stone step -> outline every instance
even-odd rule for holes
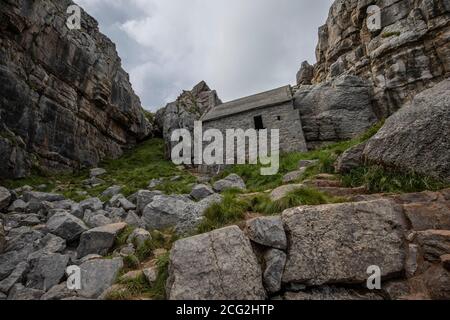
[[[342,187],[342,183],[338,180],[306,180],[303,182],[306,186],[317,187]]]
[[[367,191],[365,187],[352,188],[332,187],[319,187],[315,189],[332,196],[343,197],[348,197],[365,194],[367,193]]]

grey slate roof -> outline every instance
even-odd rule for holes
[[[248,111],[255,109],[267,107],[291,101],[293,100],[291,86],[289,85],[280,88],[261,93],[229,102],[214,107],[206,114],[202,117],[201,121],[205,122],[222,118],[232,115]]]

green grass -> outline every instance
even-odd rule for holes
[[[281,213],[287,209],[303,205],[318,205],[322,204],[342,202],[344,199],[330,196],[311,188],[300,188],[289,193],[283,198],[273,202],[268,194],[263,194],[247,197],[242,197],[235,193],[225,193],[223,201],[212,205],[206,209],[203,220],[197,229],[197,233],[203,233],[218,229],[225,226],[241,222],[245,219],[246,213],[254,213],[266,215],[272,215]]]
[[[107,300],[130,300],[138,298],[144,298],[156,300],[161,300],[166,298],[165,286],[168,277],[169,255],[168,253],[157,259],[156,263],[157,273],[157,279],[153,285],[149,284],[144,274],[142,274],[134,279],[119,279],[116,284],[122,285],[121,286],[120,290],[112,292],[107,296]]]
[[[265,194],[263,195],[257,196],[251,199],[251,205],[252,211],[263,214],[272,215],[281,213],[285,210],[303,205],[318,205],[332,203],[337,203],[345,201],[345,199],[336,197],[329,196],[322,192],[311,188],[300,188],[289,193],[282,199],[275,201],[271,201],[270,196]]]
[[[353,170],[348,174],[342,176],[341,179],[344,185],[348,187],[357,187],[363,185],[367,187],[370,192],[375,193],[399,193],[403,192],[407,193],[416,192],[421,192],[426,190],[433,191],[442,190],[450,185],[432,178],[413,173],[402,173],[386,169],[381,166],[374,165],[357,168]]]
[[[300,160],[319,160],[318,164],[307,169],[302,179],[305,179],[319,173],[334,173],[334,164],[336,160],[344,151],[369,139],[376,134],[383,125],[385,121],[381,121],[369,129],[363,135],[351,140],[337,143],[312,151],[303,153],[297,152],[280,155],[280,168],[278,174],[271,176],[262,176],[260,173],[261,165],[238,165],[227,168],[217,179],[222,178],[232,173],[238,174],[246,181],[247,189],[251,192],[259,192],[276,188],[282,184],[283,175],[298,169],[298,164]]]
[[[11,189],[17,188],[25,185],[29,185],[35,187],[44,183],[49,187],[44,191],[52,191],[64,194],[67,198],[79,201],[90,196],[98,196],[109,187],[113,185],[118,185],[123,186],[122,193],[127,196],[141,189],[146,189],[150,180],[161,178],[166,178],[166,181],[157,188],[168,194],[176,193],[179,194],[190,192],[192,184],[195,183],[195,178],[185,171],[178,169],[172,162],[165,159],[164,152],[164,141],[161,139],[151,139],[137,146],[136,148],[127,152],[118,159],[110,159],[104,161],[98,165],[108,171],[106,175],[99,177],[107,183],[95,188],[87,188],[83,186],[82,181],[89,178],[89,170],[83,170],[74,174],[43,175],[42,173],[36,173],[29,178],[17,180],[2,181],[2,184]],[[89,192],[87,196],[81,196],[77,193],[81,191]],[[170,181],[170,177],[180,176],[180,179],[176,181]]]

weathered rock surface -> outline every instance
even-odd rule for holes
[[[30,270],[27,274],[27,281],[26,285],[27,287],[41,290],[46,291],[59,283],[65,273],[66,267],[69,261],[69,256],[56,253],[57,254],[49,254],[43,255],[30,260]]]
[[[0,121],[1,136],[0,141],[0,176],[15,178],[29,175],[33,162],[51,171],[96,165],[103,157],[118,157],[124,148],[128,148],[149,134],[150,126],[145,116],[138,97],[134,93],[127,74],[123,69],[113,43],[99,31],[97,22],[83,11],[82,15],[81,30],[69,30],[66,25],[68,6],[74,4],[71,0],[43,0],[35,2],[21,1],[9,1],[2,3],[0,10],[0,109],[2,113]]]
[[[77,240],[82,233],[88,230],[87,226],[85,225],[83,221],[70,214],[66,212],[62,212],[54,215],[49,219],[46,225],[47,229],[52,233],[68,241],[72,241]]]
[[[270,249],[264,254],[265,268],[263,275],[263,281],[265,289],[270,293],[275,293],[281,291],[282,279],[287,257],[283,251],[275,249]]]
[[[345,174],[365,164],[364,163],[363,153],[367,143],[362,143],[349,149],[348,149],[339,157],[335,164],[335,169],[337,173]]]
[[[343,76],[334,80],[311,86],[303,86],[294,94],[295,102],[295,106],[300,112],[303,130],[307,144],[309,149],[315,148],[331,142],[346,140],[350,139],[362,133],[372,126],[377,120],[376,116],[372,108],[370,92],[371,88],[368,82],[360,78],[353,76]]]
[[[426,260],[433,261],[440,261],[440,257],[446,254],[450,254],[450,230],[429,230],[425,231],[420,231],[417,236],[419,244],[421,245],[424,251],[424,256]]]
[[[235,174],[231,174],[225,178],[214,183],[213,187],[215,191],[220,192],[224,191],[227,189],[236,189],[245,190],[246,188],[245,182],[244,182],[242,178]]]
[[[249,241],[238,227],[234,226],[214,231],[210,233],[176,241],[170,255],[169,278],[167,284],[167,291],[169,299],[176,300],[221,300],[228,299],[259,300],[265,298],[265,292],[262,286],[262,274],[261,269],[253,252]]]
[[[190,91],[184,91],[174,102],[167,104],[167,106],[156,113],[156,122],[163,135],[166,145],[167,155],[169,156],[172,149],[171,135],[174,130],[179,129],[186,129],[193,133],[194,126],[194,122],[199,120],[202,115],[221,102],[217,95],[216,91],[210,89],[203,80]]]
[[[297,85],[311,85],[312,80],[314,76],[314,67],[310,65],[307,61],[303,61],[305,62],[302,62],[301,67],[296,76],[297,81]]]
[[[298,293],[290,292],[286,293],[284,297],[285,300],[296,300],[300,301],[305,300],[315,300],[326,301],[335,300],[339,301],[348,300],[382,300],[382,297],[374,293],[363,292],[359,292],[356,290],[342,288],[332,287],[322,287],[319,289],[314,289],[310,291],[302,292],[296,292]]]
[[[8,207],[10,203],[11,199],[11,194],[8,189],[5,188],[0,186],[0,210],[2,210]]]
[[[400,170],[408,172],[412,171],[439,179],[450,181],[450,139],[449,131],[450,119],[450,79],[447,79],[424,91],[415,97],[411,104],[402,108],[387,120],[383,128],[372,138],[368,142],[363,155],[369,161]]]
[[[277,188],[272,191],[270,196],[273,202],[281,199],[285,197],[289,193],[304,187],[304,185],[302,184],[287,184],[289,185],[284,185]]]
[[[254,242],[264,246],[284,250],[287,248],[287,240],[282,221],[280,217],[264,217],[262,218],[257,218],[247,221],[247,227],[246,229],[248,237]]]
[[[174,227],[178,233],[184,234],[194,230],[196,226],[200,223],[203,218],[203,213],[211,204],[219,202],[223,199],[219,194],[214,194],[199,202],[195,202],[189,199],[189,197],[176,195],[168,196],[164,195],[156,196],[152,202],[145,207],[142,219],[145,224],[147,229],[154,230],[159,230]]]
[[[286,210],[282,216],[289,243],[288,256],[283,281],[287,283],[291,282],[309,285],[320,285],[332,283],[361,283],[367,281],[367,268],[373,265],[380,266],[383,276],[394,275],[403,272],[406,255],[403,231],[403,222],[401,218],[401,209],[389,200],[379,200],[377,201],[317,206],[307,206]]]
[[[77,293],[84,298],[97,298],[106,290],[113,285],[118,275],[120,270],[123,266],[123,262],[121,258],[115,258],[113,259],[95,260],[87,261],[80,266],[81,272],[81,290]]]
[[[87,255],[91,254],[95,254],[106,255],[114,245],[114,242],[119,233],[125,229],[127,225],[124,223],[116,223],[92,229],[85,232],[81,235],[80,239],[80,243],[77,250],[78,257],[81,258]]]
[[[313,83],[319,83],[342,74],[350,74],[362,77],[372,82],[378,118],[387,117],[398,109],[429,84],[437,82],[450,75],[450,19],[449,14],[450,8],[447,0],[425,1],[365,1],[347,0],[345,1],[335,1],[331,7],[326,24],[319,29],[319,41],[316,51],[317,63],[315,67]],[[381,8],[381,29],[371,32],[368,28],[366,22],[368,7],[375,4]]]
[[[450,202],[442,202],[422,203],[418,203],[406,204],[403,207],[407,216],[411,223],[414,230],[417,231],[424,231],[432,229],[450,230]]]
[[[199,185],[194,186],[192,190],[190,195],[196,200],[201,200],[208,197],[213,194],[214,194],[214,190],[212,190],[212,188],[208,186],[203,184],[199,184]]]

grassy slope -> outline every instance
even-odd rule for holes
[[[89,178],[89,170],[85,170],[72,174],[65,174],[54,176],[43,176],[35,175],[29,178],[12,181],[7,181],[3,184],[11,189],[25,185],[37,186],[43,184],[47,185],[46,191],[52,191],[62,193],[68,198],[76,200],[80,200],[85,197],[76,194],[80,191],[86,191],[91,196],[98,196],[107,188],[113,185],[119,185],[123,186],[123,194],[127,196],[139,190],[147,187],[150,180],[158,178],[169,178],[177,176],[181,178],[176,181],[168,181],[158,188],[167,193],[189,193],[191,184],[195,182],[195,178],[185,171],[180,170],[171,162],[166,160],[164,156],[164,142],[160,139],[152,139],[143,143],[133,150],[126,153],[118,159],[112,159],[103,161],[99,166],[107,170],[107,174],[100,177],[107,182],[99,187],[90,189],[83,186],[82,181]]]

